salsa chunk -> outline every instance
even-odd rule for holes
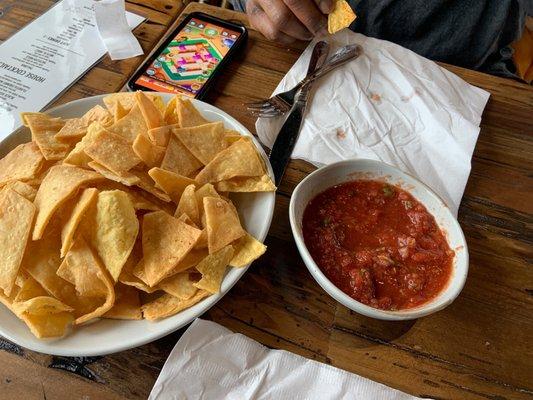
[[[435,298],[446,285],[451,275],[454,254],[432,215],[411,194],[397,186],[378,181],[366,180],[357,180],[331,187],[311,200],[305,210],[303,218],[303,232],[305,244],[316,263],[329,280],[344,292],[356,300],[373,307],[386,310],[401,310],[415,307]]]

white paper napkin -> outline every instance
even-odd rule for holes
[[[318,166],[350,158],[368,158],[383,161],[417,177],[437,192],[456,214],[468,179],[472,154],[478,137],[481,115],[489,97],[489,93],[471,85],[447,70],[407,49],[392,43],[344,30],[329,38],[332,53],[341,46],[357,43],[363,47],[364,55],[318,80],[292,157],[306,160]],[[274,94],[290,89],[304,77],[314,42],[312,42],[277,87]],[[272,119],[259,119],[256,124],[257,133],[264,144],[271,147],[283,122],[282,118]]]
[[[112,60],[121,60],[144,54],[140,44],[133,34],[126,18],[125,4],[124,0],[100,0],[95,2],[94,7],[97,27],[101,38],[107,49]]]
[[[282,350],[270,350],[253,340],[243,335],[235,333],[213,322],[197,319],[191,325],[176,344],[165,364],[149,396],[149,400],[183,399],[196,399],[209,400],[213,399],[238,400],[250,399],[259,400],[275,399],[280,400],[342,400],[412,400],[420,399],[362,377]]]

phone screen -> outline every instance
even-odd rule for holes
[[[136,80],[136,84],[158,92],[179,93],[194,96],[199,92],[225,56],[236,42],[242,33],[237,31],[195,18],[191,18],[187,25],[176,34],[161,53],[157,56]]]

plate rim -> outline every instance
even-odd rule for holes
[[[146,331],[146,335],[141,340],[133,336],[131,340],[115,345],[105,346],[105,343],[100,343],[92,350],[82,352],[72,349],[55,348],[54,343],[62,339],[36,339],[42,342],[29,342],[24,338],[11,335],[7,333],[0,322],[0,336],[26,349],[49,355],[73,357],[80,357],[103,356],[139,347],[157,340],[182,328],[208,311],[225,296],[247,271],[251,264],[246,266],[238,269],[238,273],[232,282],[227,283],[221,292],[210,296],[193,306],[189,310],[199,307],[193,316],[163,329],[151,331]],[[250,137],[265,163],[269,176],[274,179],[273,171],[268,158],[262,146],[255,136],[241,123],[229,114],[215,106],[197,99],[190,99],[195,106],[200,105],[200,112],[209,111],[217,114],[229,121],[238,130],[241,135]],[[97,102],[101,105],[105,104],[102,99],[112,93],[107,93],[74,100],[42,111],[46,113],[56,114],[72,107],[79,106],[83,107],[84,103]],[[265,192],[268,196],[268,202],[266,210],[266,220],[257,239],[263,243],[268,234],[274,214],[276,191],[272,192]],[[0,148],[7,141],[17,135],[22,135],[21,131],[17,129],[0,141]],[[162,97],[166,104],[174,96],[174,94],[153,92]],[[0,303],[0,306],[9,312],[12,312],[4,305]],[[103,320],[99,318],[96,322]],[[114,320],[121,323],[121,320]]]

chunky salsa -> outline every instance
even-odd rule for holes
[[[411,308],[424,303],[435,297],[444,287],[450,278],[454,254],[434,218],[421,203],[403,189],[380,181],[357,180],[331,187],[311,200],[305,210],[303,218],[303,231],[305,243],[312,257],[328,279],[347,294],[358,301],[376,308],[387,310],[398,310]]]

